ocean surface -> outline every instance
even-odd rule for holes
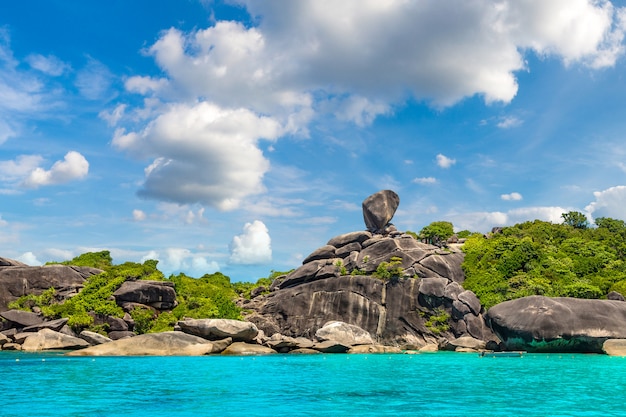
[[[0,416],[152,416],[421,416],[626,416],[626,358],[597,355],[527,354],[520,358],[483,358],[471,353],[373,354],[278,355],[250,357],[65,357],[57,353],[33,354],[0,351]]]

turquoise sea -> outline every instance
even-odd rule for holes
[[[597,355],[566,355],[528,354],[521,358],[484,358],[468,353],[448,353],[376,355],[280,355],[249,357],[65,357],[56,353],[34,354],[0,351],[0,416],[165,416],[524,416],[626,416],[626,358]]]

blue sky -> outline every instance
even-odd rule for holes
[[[34,0],[3,4],[0,19],[0,256],[35,264],[69,259],[83,252],[109,249],[116,263],[157,258],[165,274],[181,272],[196,276],[220,270],[234,280],[253,281],[273,271],[296,268],[304,257],[335,235],[365,229],[360,203],[373,192],[390,188],[400,195],[401,203],[393,222],[401,230],[419,230],[433,221],[450,220],[458,230],[480,231],[533,219],[560,222],[563,211],[584,211],[590,219],[605,216],[626,220],[626,69],[625,51],[626,11],[624,2],[575,0],[477,1],[326,0],[276,1],[136,1],[78,2]]]

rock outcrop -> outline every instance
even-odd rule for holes
[[[253,323],[233,320],[221,319],[188,319],[177,322],[182,331],[194,335],[210,340],[215,340],[229,338],[236,342],[251,342],[258,334],[258,329]]]
[[[389,224],[395,213],[399,205],[399,197],[394,191],[388,190],[382,190],[370,196],[363,201],[362,206],[364,218],[367,230],[373,233],[379,233],[384,234],[386,228]]]
[[[22,344],[22,350],[30,352],[34,352],[46,350],[63,350],[80,349],[88,347],[89,343],[82,339],[54,331],[50,329],[43,329],[27,337],[26,337]]]
[[[103,272],[97,268],[59,265],[49,265],[37,267],[28,266],[19,262],[0,257],[0,311],[8,310],[8,304],[22,296],[29,294],[37,295],[50,288],[55,288],[57,296],[61,299],[66,298],[79,292],[86,278],[92,275]]]
[[[231,340],[216,341],[212,342],[200,337],[180,332],[170,331],[168,332],[145,334],[130,338],[122,339],[76,351],[69,353],[70,356],[196,356],[222,352],[231,342]]]
[[[345,340],[342,348],[330,348],[338,350],[359,344],[372,345],[378,344],[416,348],[429,344],[436,345],[443,340],[467,337],[497,343],[497,338],[484,322],[482,305],[473,292],[464,290],[461,285],[465,278],[461,265],[465,255],[458,249],[444,249],[418,241],[412,235],[400,233],[389,223],[400,201],[394,192],[385,190],[368,197],[363,203],[363,213],[367,230],[347,233],[332,238],[305,258],[302,266],[283,277],[277,278],[270,287],[270,294],[258,296],[243,306],[254,312],[245,318],[267,334],[279,333],[289,337],[303,337],[333,342],[332,337],[325,337],[322,328],[329,322],[337,321],[362,329],[371,339],[364,337],[363,341]]]
[[[569,298],[551,298],[540,296],[531,296],[504,302],[489,309],[486,315],[487,323],[499,337],[507,350],[524,350],[532,352],[590,352],[603,353],[603,343],[608,339],[626,339],[626,302],[610,300],[596,300]]]

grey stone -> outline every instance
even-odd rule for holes
[[[111,342],[113,340],[111,339],[98,333],[97,333],[90,331],[84,330],[80,333],[79,337],[84,340],[88,342],[91,345],[99,345],[105,343]]]
[[[68,356],[197,356],[221,352],[224,349],[232,342],[228,339],[220,341],[210,342],[200,337],[180,332],[168,331],[168,332],[144,334],[131,338],[117,340],[69,353]]]
[[[490,308],[486,315],[487,323],[501,339],[506,349],[545,352],[603,352],[603,343],[608,339],[626,339],[626,303],[621,301],[566,298],[551,298],[540,296],[531,296],[504,302]]]
[[[315,335],[318,340],[323,341],[332,340],[348,346],[363,345],[370,345],[374,343],[374,341],[370,333],[357,326],[339,321],[332,321],[327,323],[321,328],[316,331]]]
[[[22,330],[25,332],[36,332],[42,329],[46,328],[50,329],[54,331],[59,331],[65,326],[69,319],[67,318],[62,318],[58,319],[49,321],[45,321],[41,323],[26,327]]]
[[[264,346],[242,342],[235,342],[230,345],[224,350],[220,353],[223,355],[261,355],[274,354],[278,353],[274,349]]]
[[[325,259],[334,258],[335,256],[336,247],[328,244],[317,249],[304,259],[302,263],[303,265],[308,263],[312,261]]]
[[[45,321],[40,316],[34,313],[25,311],[17,310],[10,310],[8,311],[0,312],[0,317],[1,317],[13,323],[19,327],[25,327],[37,325],[41,324]]]
[[[612,291],[607,294],[607,299],[611,300],[620,301],[626,301],[625,297],[620,293],[615,291]]]
[[[351,347],[350,345],[346,345],[336,341],[329,340],[316,343],[312,346],[312,349],[316,350],[323,353],[346,353]]]
[[[259,331],[253,323],[235,320],[223,319],[188,319],[177,322],[183,332],[202,337],[209,340],[214,340],[223,339],[229,337],[236,342],[250,342],[254,340]]]
[[[344,246],[352,243],[356,243],[361,244],[367,240],[372,239],[372,234],[368,231],[355,231],[334,237],[328,241],[327,245],[330,245],[336,248],[340,248]]]
[[[144,304],[149,305],[153,303],[163,302],[173,304],[176,300],[176,294],[173,282],[144,280],[126,281],[113,293],[117,303],[128,302]]]
[[[384,230],[393,217],[399,205],[400,200],[398,195],[394,192],[390,190],[382,190],[366,198],[362,203],[363,215],[367,230],[373,233],[378,233]]]
[[[47,265],[38,267],[24,266],[10,266],[0,267],[0,311],[6,311],[9,303],[24,295],[33,294],[37,295],[46,290],[51,288],[55,288],[58,297],[67,297],[75,294],[83,287],[85,279],[92,275],[101,273],[103,271],[95,268],[60,265]]]
[[[476,295],[472,291],[466,290],[458,295],[458,300],[462,302],[468,306],[471,310],[474,315],[478,315],[481,311],[482,307],[480,301]]]
[[[49,329],[43,329],[26,338],[22,344],[22,350],[32,352],[47,350],[66,350],[83,348],[90,345],[85,340],[71,336],[66,335]]]

